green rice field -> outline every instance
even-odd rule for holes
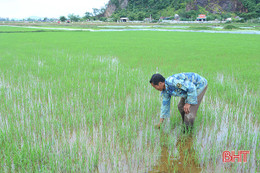
[[[0,172],[147,172],[151,173],[158,172],[260,172],[260,68],[260,35],[242,34],[142,31],[102,32],[76,31],[55,31],[35,32],[37,29],[0,26],[0,165]],[[200,106],[195,123],[194,131],[190,134],[182,134],[182,120],[177,108],[180,98],[173,98],[171,104],[171,118],[167,119],[160,130],[153,128],[159,122],[161,101],[160,93],[153,88],[148,81],[156,71],[167,77],[175,73],[188,72],[195,72],[208,79],[208,89]],[[246,163],[230,162],[225,164],[222,160],[222,154],[225,150],[229,151],[250,150]]]

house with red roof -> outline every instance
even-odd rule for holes
[[[196,20],[199,21],[206,21],[206,15],[204,14],[199,14]]]

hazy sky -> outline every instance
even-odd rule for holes
[[[20,19],[31,17],[29,16],[46,17],[50,18],[55,17],[66,16],[67,18],[67,15],[73,13],[77,15],[83,16],[85,12],[92,12],[92,8],[99,8],[104,7],[106,3],[110,0],[73,0],[69,1],[63,0],[0,0],[0,17],[5,17],[3,18],[9,17],[10,19],[13,18],[22,18]]]

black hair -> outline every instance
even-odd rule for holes
[[[158,85],[159,82],[165,82],[165,78],[160,74],[158,72],[157,74],[153,74],[150,80],[150,83],[153,83],[154,85]]]

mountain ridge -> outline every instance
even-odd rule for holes
[[[110,0],[104,13],[104,17],[115,17],[115,14],[119,14],[119,16],[133,16],[133,18],[139,18],[134,16],[135,15],[130,13],[139,13],[143,12],[145,14],[141,14],[145,17],[151,16],[154,18],[158,19],[159,16],[173,16],[175,12],[175,14],[183,14],[184,18],[192,18],[189,16],[194,16],[198,13],[203,13],[219,14],[223,15],[225,13],[234,13],[239,14],[250,13],[243,15],[249,18],[255,18],[260,16],[260,7],[259,0]],[[188,15],[184,14],[188,12]]]

